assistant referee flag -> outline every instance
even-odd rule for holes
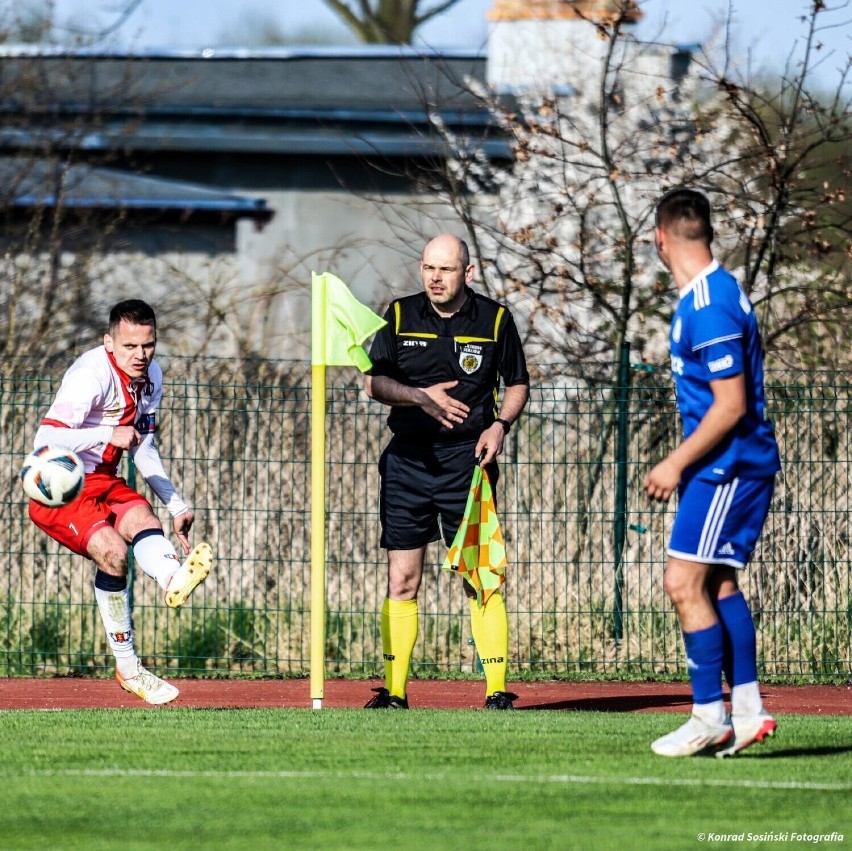
[[[490,481],[486,471],[476,464],[462,522],[445,558],[442,569],[458,572],[475,589],[477,602],[480,607],[485,606],[489,598],[505,581],[506,558],[504,540],[497,515]]]

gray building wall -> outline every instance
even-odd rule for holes
[[[378,310],[394,295],[419,286],[416,263],[424,241],[445,229],[462,234],[457,216],[433,193],[422,189],[417,179],[446,153],[430,125],[429,112],[440,113],[443,122],[472,137],[481,137],[490,120],[467,85],[484,77],[484,57],[475,54],[425,55],[399,48],[245,52],[221,54],[181,53],[131,56],[13,50],[0,50],[0,76],[7,120],[0,132],[0,148],[36,150],[47,143],[56,153],[167,181],[179,181],[246,198],[263,199],[274,215],[269,223],[246,218],[232,226],[233,250],[226,250],[222,240],[207,253],[188,250],[176,227],[154,229],[140,220],[127,250],[116,249],[112,259],[121,266],[108,276],[117,293],[134,280],[173,284],[191,300],[204,293],[214,300],[215,314],[230,317],[220,324],[216,345],[240,350],[247,345],[270,357],[305,358],[308,354],[310,272],[332,271],[348,283],[358,297]],[[183,335],[186,347],[202,345],[203,333]]]

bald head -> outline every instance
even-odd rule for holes
[[[462,306],[467,298],[465,287],[473,278],[474,268],[470,263],[468,246],[464,241],[451,234],[443,234],[434,238],[425,246],[420,266],[422,280],[427,297],[438,312],[442,314],[452,314]]]
[[[428,253],[439,253],[444,257],[449,256],[455,253],[461,266],[466,268],[470,263],[470,256],[468,247],[465,241],[451,234],[442,234],[432,239],[425,247],[423,254],[424,259]]]

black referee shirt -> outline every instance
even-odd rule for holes
[[[501,377],[506,386],[529,384],[529,376],[519,335],[508,308],[466,287],[467,300],[462,309],[449,318],[440,318],[424,292],[392,301],[385,315],[388,324],[377,333],[370,350],[373,366],[368,375],[389,377],[409,386],[423,388],[458,379],[459,384],[448,391],[449,395],[469,406],[470,412],[464,422],[448,429],[417,406],[392,406],[387,425],[397,437],[421,442],[442,443],[476,440],[495,421],[497,400]]]

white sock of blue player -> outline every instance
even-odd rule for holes
[[[756,644],[756,633],[751,613],[744,595],[739,592],[716,601],[716,609],[725,633],[725,675],[731,689],[731,699],[732,715],[743,716],[759,715],[764,711],[757,680]]]
[[[136,673],[138,661],[134,648],[128,590],[126,577],[119,577],[108,574],[98,569],[95,576],[95,595],[101,619],[105,629],[110,648],[114,656],[118,672],[124,677],[132,677]]]
[[[687,656],[687,666],[693,690],[693,714],[712,726],[723,724],[726,717],[722,687],[723,631],[720,622],[714,626],[696,631],[683,633]]]
[[[143,530],[135,536],[131,544],[135,560],[138,565],[146,574],[155,579],[163,590],[167,588],[169,581],[181,563],[174,547],[161,530],[157,529]]]

